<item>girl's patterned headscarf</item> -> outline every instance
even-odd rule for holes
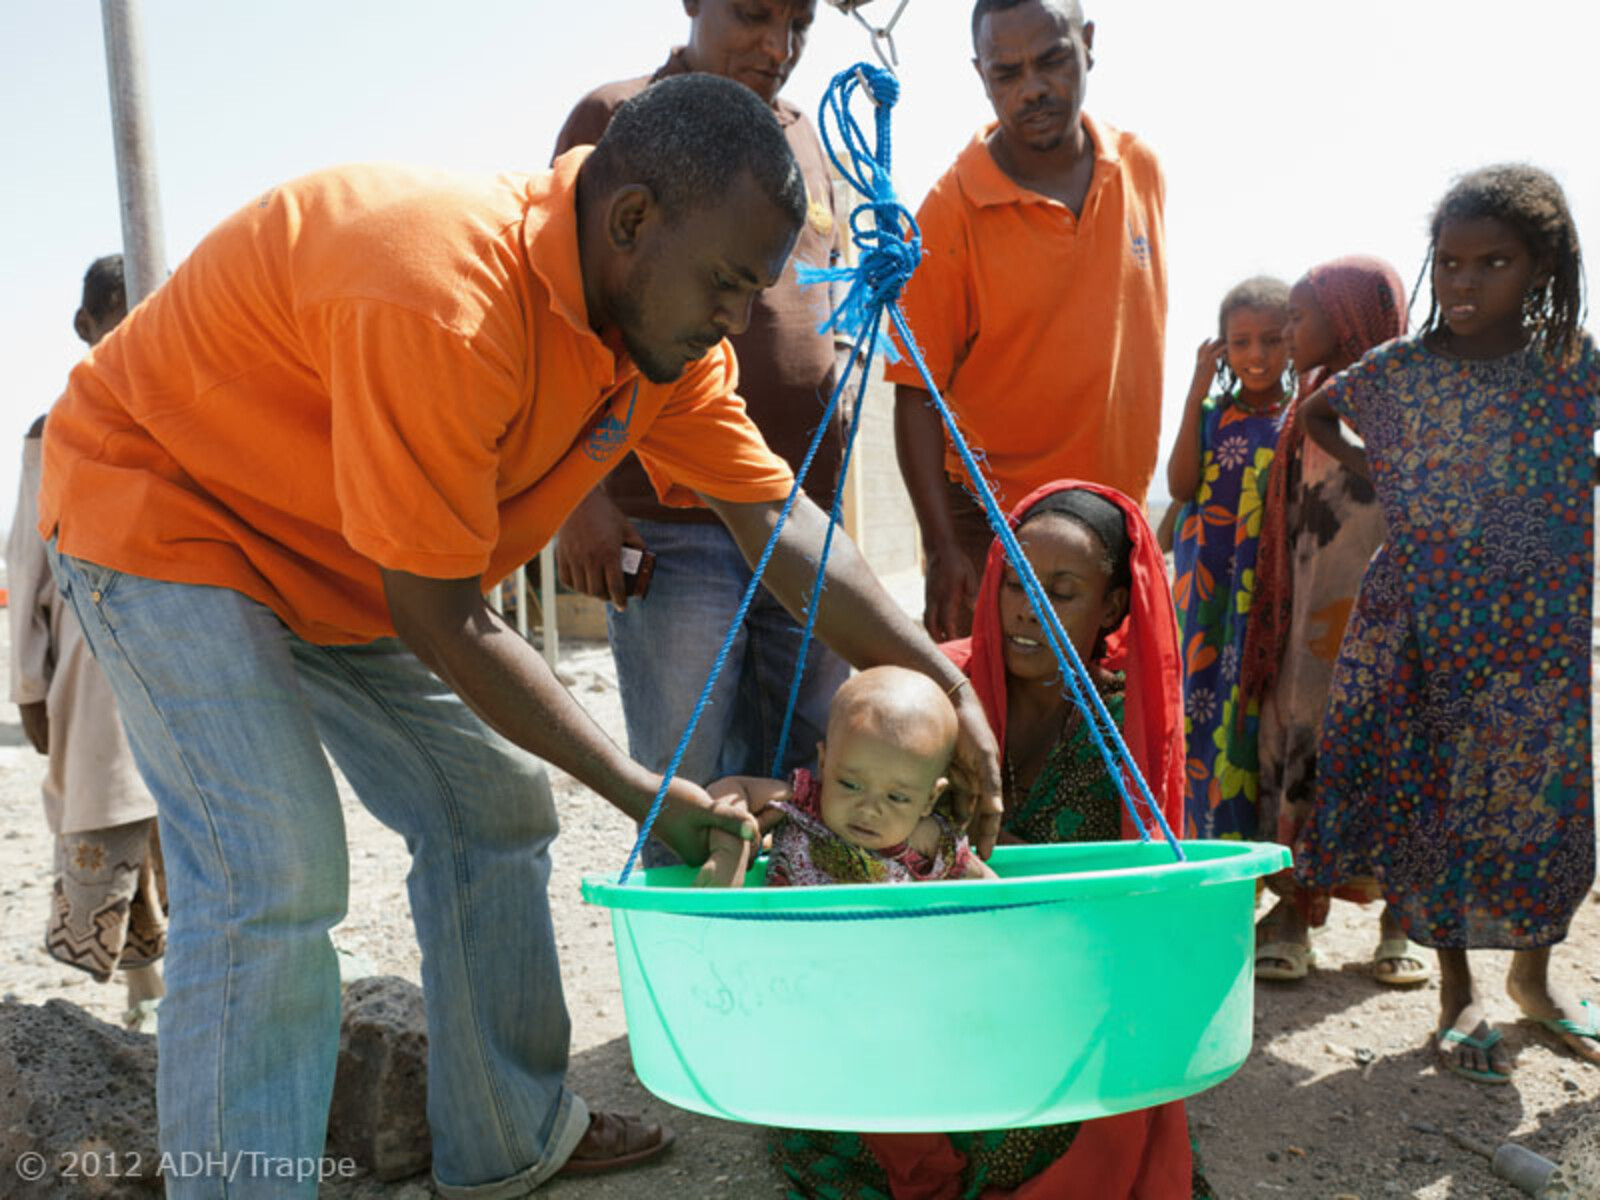
[[[1287,527],[1288,479],[1303,442],[1296,411],[1299,403],[1335,374],[1358,361],[1366,352],[1406,332],[1406,299],[1404,285],[1394,268],[1382,259],[1350,255],[1313,268],[1305,277],[1339,344],[1333,361],[1301,372],[1298,394],[1284,421],[1268,481],[1255,573],[1255,585],[1241,660],[1239,714],[1245,713],[1247,699],[1264,697],[1274,681],[1287,643],[1292,607],[1292,556]]]

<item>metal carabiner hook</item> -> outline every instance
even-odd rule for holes
[[[871,35],[873,51],[885,69],[895,72],[898,66],[898,55],[893,36],[894,29],[910,0],[900,0],[891,17],[882,27],[875,26],[862,15],[860,10],[872,0],[829,0],[834,6],[854,17]]]

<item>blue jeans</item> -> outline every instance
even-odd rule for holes
[[[570,1035],[546,893],[556,814],[543,764],[490,730],[398,640],[326,648],[300,640],[266,607],[232,590],[147,580],[58,554],[51,542],[52,568],[114,690],[142,774],[156,797],[171,907],[165,998],[159,1024],[158,1095],[161,1145],[177,1172],[166,1180],[170,1198],[314,1196],[316,1181],[288,1182],[275,1162],[318,1159],[323,1152],[341,1022],[339,973],[329,931],[346,913],[348,866],[343,818],[324,744],[369,811],[404,837],[413,859],[407,887],[422,958],[429,1042],[428,1106],[435,1177],[446,1196],[524,1196],[562,1164],[587,1129],[587,1109],[564,1085]]]
[[[657,559],[646,599],[631,598],[623,612],[608,608],[608,633],[616,665],[630,751],[635,759],[653,771],[664,771],[681,737],[752,573],[733,539],[722,526],[642,520],[634,523]],[[725,775],[770,775],[802,635],[801,627],[766,589],[759,590],[733,645],[677,774],[702,785]],[[808,651],[803,684],[782,767],[784,773],[815,762],[817,744],[824,736],[830,699],[849,674],[848,664],[814,638]],[[678,861],[654,838],[644,848],[646,866]]]

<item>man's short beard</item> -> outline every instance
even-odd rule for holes
[[[641,324],[641,306],[637,297],[648,292],[652,272],[647,264],[640,264],[629,275],[621,292],[612,303],[612,313],[626,350],[640,372],[649,382],[657,384],[672,383],[680,378],[686,364],[680,360],[666,365],[645,346],[637,340],[634,332]]]
[[[644,347],[636,342],[627,328],[623,326],[622,333],[623,343],[630,357],[646,380],[655,384],[666,384],[674,382],[681,378],[687,363],[681,360],[675,360],[668,366],[655,357]]]

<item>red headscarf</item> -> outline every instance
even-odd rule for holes
[[[1292,610],[1292,549],[1288,543],[1287,514],[1290,467],[1297,462],[1304,435],[1297,419],[1297,404],[1334,374],[1359,360],[1368,350],[1404,334],[1407,321],[1405,288],[1394,267],[1376,257],[1348,256],[1313,268],[1305,278],[1334,331],[1338,344],[1333,361],[1302,374],[1296,400],[1286,415],[1269,474],[1255,568],[1255,584],[1240,661],[1241,718],[1246,709],[1245,700],[1262,698],[1273,684],[1287,644]]]
[[[1050,493],[1082,489],[1104,498],[1122,513],[1130,543],[1131,587],[1126,618],[1109,636],[1102,666],[1126,673],[1123,738],[1174,833],[1182,831],[1183,753],[1180,642],[1165,561],[1140,507],[1120,491],[1093,483],[1065,480],[1045,485],[1024,498],[1009,516],[1013,530],[1026,512]],[[968,676],[988,716],[998,744],[1005,747],[1007,693],[998,603],[1005,565],[1005,551],[998,538],[991,545],[975,605],[972,637],[943,644],[940,649]],[[1130,816],[1123,810],[1123,837],[1137,836]],[[1146,818],[1151,836],[1160,836],[1154,822]]]
[[[1173,830],[1181,835],[1183,778],[1180,642],[1165,561],[1139,505],[1112,488],[1078,481],[1057,481],[1030,493],[1010,514],[1013,530],[1029,508],[1051,493],[1081,488],[1105,499],[1121,511],[1130,543],[1131,584],[1127,616],[1108,638],[1102,666],[1126,673],[1123,739]],[[1183,1200],[1191,1195],[1192,1156],[1183,1101],[1084,1122],[1064,1155],[1012,1193],[989,1187],[981,1200]],[[1005,565],[1005,550],[997,538],[991,545],[974,610],[973,635],[940,647],[968,677],[988,716],[998,743],[1004,747],[1007,697],[998,604]],[[870,1134],[862,1136],[888,1175],[895,1200],[944,1200],[957,1196],[965,1158],[943,1134]],[[1123,810],[1123,837],[1136,836],[1130,816]],[[1151,836],[1161,836],[1148,815]]]

